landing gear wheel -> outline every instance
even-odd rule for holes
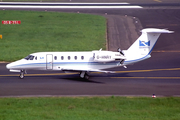
[[[81,72],[80,73],[80,77],[86,80],[90,79],[89,78],[89,74],[88,76],[87,72],[83,71]]]
[[[24,78],[24,74],[26,74],[26,71],[25,70],[21,70],[21,72],[19,76],[20,79],[23,79]]]
[[[20,79],[22,79],[24,78],[24,73],[20,73],[20,77],[19,75]]]
[[[89,80],[89,75],[87,74],[85,74],[84,79]]]

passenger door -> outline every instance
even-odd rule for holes
[[[52,70],[53,68],[53,55],[51,54],[47,54],[46,57],[46,69],[48,70]]]

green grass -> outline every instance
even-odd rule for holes
[[[0,16],[0,21],[5,20],[20,20],[22,24],[18,25],[8,25],[0,24],[0,33],[3,37],[3,39],[0,39],[0,61],[12,61],[20,59],[26,56],[31,53],[35,52],[48,51],[87,51],[101,48],[105,49],[106,39],[105,41],[106,31],[106,20],[104,17],[96,15],[84,14],[70,13],[48,12],[24,11],[2,11],[1,9],[0,13],[1,17]]]
[[[180,98],[176,98],[172,97],[168,98],[139,98],[117,97],[89,97],[63,98],[65,97],[60,98],[56,97],[48,98],[0,98],[0,120],[51,120],[79,120],[179,120],[180,116]]]

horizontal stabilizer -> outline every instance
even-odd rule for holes
[[[174,31],[170,31],[166,29],[162,29],[152,28],[148,28],[144,29],[140,32],[149,33],[174,33]]]

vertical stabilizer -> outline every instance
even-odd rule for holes
[[[146,28],[148,29],[144,29],[140,32],[142,32],[141,36],[132,44],[126,52],[127,53],[126,56],[128,60],[126,61],[131,61],[136,62],[140,61],[144,59],[146,59],[150,57],[150,53],[151,53],[154,46],[161,33],[173,33],[173,31],[171,31],[164,29],[150,28]]]
[[[173,31],[171,31],[164,29],[148,28],[146,29],[144,29],[140,32],[142,32],[141,36],[131,45],[127,51],[131,53],[139,54],[144,55],[149,55],[151,52],[161,33],[173,33]]]

